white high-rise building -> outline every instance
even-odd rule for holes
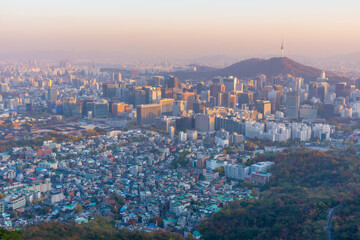
[[[286,125],[282,123],[276,123],[270,122],[266,124],[266,131],[263,135],[263,138],[272,141],[286,141],[290,139],[291,137],[291,129]]]
[[[262,123],[258,122],[246,122],[245,125],[245,133],[246,137],[251,138],[255,138],[263,140],[276,141],[287,141],[291,139],[295,140],[306,141],[310,140],[311,136],[311,127],[308,125],[300,123],[292,123],[290,124],[271,122]]]
[[[261,139],[261,135],[264,133],[265,125],[266,124],[258,122],[250,121],[245,123],[245,136],[249,138],[256,138]]]
[[[319,139],[322,140],[328,140],[332,131],[331,126],[327,124],[315,124],[313,127],[313,129],[314,137]]]
[[[292,140],[307,141],[308,141],[311,139],[311,135],[312,133],[311,128],[309,125],[301,123],[292,123],[291,126],[291,136]]]
[[[187,133],[182,131],[179,132],[179,137],[180,141],[187,141]]]
[[[249,175],[250,171],[250,167],[244,167],[243,165],[239,164],[228,164],[224,166],[225,175],[226,177],[238,180],[242,180]]]

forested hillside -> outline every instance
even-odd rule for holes
[[[175,240],[179,240],[183,239],[181,235],[176,234],[165,231],[154,231],[150,233],[138,232],[125,230],[117,231],[111,222],[102,217],[99,217],[94,220],[80,225],[73,222],[67,223],[54,222],[50,223],[43,222],[35,226],[29,226],[20,231],[8,231],[0,228],[0,239],[3,240],[49,240],[47,239],[56,240],[129,240],[127,239],[135,240],[167,240],[171,239]]]
[[[259,201],[245,202],[235,202],[213,216],[202,224],[199,229],[206,239],[326,239],[325,228],[326,217],[330,208],[350,202],[360,193],[360,177],[359,172],[360,162],[359,158],[353,151],[349,150],[338,153],[331,152],[327,153],[315,151],[301,151],[291,153],[259,157],[253,161],[261,161],[268,160],[276,163],[272,170],[273,175],[269,184],[264,187],[263,197]],[[350,229],[343,224],[348,224],[349,219],[338,217],[335,223],[335,236],[339,237],[347,231],[354,231],[358,234],[360,227]]]

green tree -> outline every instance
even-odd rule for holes
[[[78,213],[82,212],[83,207],[81,206],[83,205],[77,204],[75,208],[75,211]]]
[[[19,231],[9,231],[5,229],[0,228],[0,239],[3,240],[18,240],[23,239],[21,235],[21,232]]]
[[[225,176],[225,171],[223,166],[222,166],[218,168],[213,169],[217,172],[218,172],[220,177]]]

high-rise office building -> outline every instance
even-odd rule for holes
[[[53,87],[50,87],[48,91],[48,100],[51,102],[56,102],[58,93],[57,89]]]
[[[225,102],[227,102],[226,100],[226,96],[228,96],[224,93],[218,93],[216,100],[217,98],[217,104],[215,105],[220,106],[225,106]]]
[[[349,84],[345,86],[344,92],[344,96],[346,97],[350,97],[352,92],[356,91],[355,90],[355,85],[349,85]]]
[[[177,77],[171,76],[166,77],[164,78],[164,82],[165,88],[179,88],[179,81]]]
[[[271,102],[267,100],[257,100],[256,103],[256,105],[258,112],[262,113],[265,116],[271,114]]]
[[[335,89],[336,97],[345,97],[345,92],[346,82],[339,82],[341,83],[336,83],[335,85]]]
[[[72,97],[67,97],[63,99],[63,114],[65,117],[69,117],[77,115],[78,112],[80,112],[80,110],[77,109],[76,106],[80,106],[81,107],[81,104],[77,104],[76,98]],[[81,113],[82,113],[82,109],[81,108]]]
[[[319,99],[323,102],[325,102],[327,98],[328,88],[328,83],[326,82],[320,82],[318,85],[317,95]]]
[[[166,116],[164,116],[156,118],[155,123],[155,128],[161,130],[169,132],[171,127],[175,128],[176,124],[176,120],[175,118],[171,118]]]
[[[143,125],[154,124],[157,117],[161,116],[161,105],[159,104],[149,104],[147,105],[141,105],[137,106],[137,124],[139,125]]]
[[[181,99],[187,102],[187,108],[188,110],[192,110],[193,109],[193,105],[196,99],[196,94],[193,92],[186,92],[181,94]]]
[[[302,119],[313,119],[317,118],[318,109],[314,106],[306,105],[301,105],[299,111],[299,118]]]
[[[238,96],[238,104],[240,108],[242,104],[252,104],[253,102],[253,93],[251,92],[245,92],[243,93],[239,93]]]
[[[210,87],[210,96],[215,97],[219,96],[218,95],[218,93],[226,92],[225,91],[225,86],[222,84],[213,83]]]
[[[173,113],[173,111],[174,99],[161,99],[160,102],[162,114],[169,114],[169,115]]]
[[[199,130],[200,131],[213,131],[215,128],[215,116],[204,114],[196,114],[195,119],[195,129]]]
[[[360,89],[360,78],[356,80],[355,85],[357,89]]]
[[[143,104],[148,104],[149,102],[149,94],[148,96],[147,91],[142,88],[138,87],[134,89],[134,103],[132,103],[136,106]]]
[[[187,102],[182,100],[177,100],[173,102],[173,114],[174,116],[178,116],[182,114],[185,111],[187,111]]]
[[[235,94],[232,94],[228,93],[228,98],[227,98],[228,100],[227,107],[232,108],[236,107],[237,101],[236,102],[237,98]]]
[[[258,91],[262,91],[261,90],[264,86],[266,83],[266,75],[263,74],[256,77],[256,88]]]
[[[83,116],[87,116],[89,111],[91,111],[93,114],[94,108],[94,103],[96,99],[96,97],[87,97],[82,100],[82,105],[83,109],[82,112]]]
[[[317,98],[318,92],[318,83],[313,83],[315,82],[309,84],[309,99],[316,98]]]
[[[103,101],[96,102],[94,103],[94,107],[93,116],[99,118],[104,118],[108,117],[109,113],[109,103],[105,100],[101,100]]]
[[[150,104],[159,103],[159,102],[161,98],[161,89],[156,87],[144,87],[146,91],[146,97],[147,99],[146,104]]]
[[[157,87],[164,84],[164,77],[162,76],[153,76],[148,82],[149,85],[153,87]]]
[[[115,84],[104,84],[103,87],[103,95],[105,98],[109,98],[116,97],[116,95],[117,89]]]
[[[179,131],[191,129],[195,128],[195,119],[192,117],[188,116],[184,116],[176,119],[176,130]]]
[[[237,83],[238,81],[236,77],[231,76],[223,79],[223,83],[225,87],[225,92],[230,92],[237,91]]]
[[[324,119],[328,119],[334,117],[335,109],[335,105],[333,104],[324,104],[321,106],[322,108],[321,114],[322,113],[321,117],[326,118]]]
[[[291,92],[286,95],[286,104],[285,117],[291,119],[297,119],[299,116],[300,98],[300,95],[296,92]]]
[[[200,91],[202,91],[206,90],[206,86],[204,82],[200,82],[196,84],[196,90],[198,94],[202,92]]]
[[[162,88],[161,91],[161,97],[164,98],[174,98],[175,91],[173,90],[175,89],[166,88]]]
[[[117,83],[122,81],[122,77],[120,72],[118,72],[114,73],[116,72],[112,73],[112,81],[113,83]]]
[[[216,105],[220,106],[229,107],[227,108],[232,108],[236,107],[236,95],[229,92],[224,92],[226,93],[218,93],[218,98],[217,96],[218,104]]]
[[[205,90],[207,91],[201,91],[200,94],[200,99],[201,101],[210,102],[210,90]]]
[[[193,108],[194,113],[203,113],[204,111],[204,107],[205,109],[204,105],[204,101],[200,101],[198,100],[194,103]]]
[[[131,105],[124,103],[113,103],[111,107],[112,107],[112,111],[111,111],[113,116],[117,116],[118,117],[122,116],[122,113],[126,112],[130,112],[132,109]]]

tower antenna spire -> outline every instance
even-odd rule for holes
[[[283,41],[282,39],[281,50],[281,57],[284,57],[284,46]]]

